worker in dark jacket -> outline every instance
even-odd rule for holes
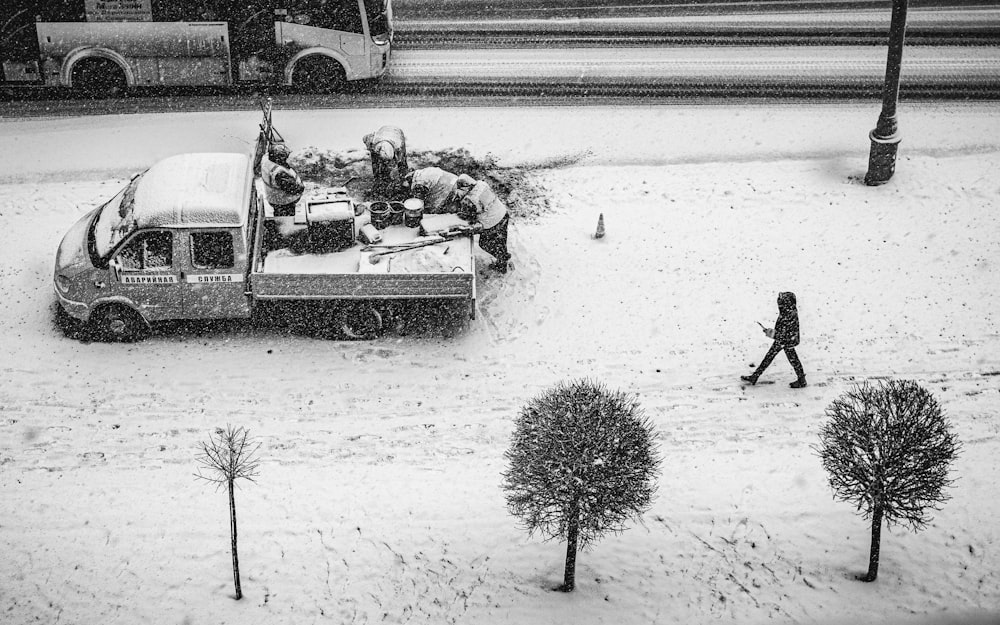
[[[405,186],[404,179],[408,172],[405,138],[403,131],[399,127],[386,125],[381,127],[377,131],[364,135],[363,142],[370,152],[373,177],[372,195],[375,199],[384,200],[402,199],[405,194]]]
[[[789,385],[793,388],[802,388],[806,386],[806,378],[803,368],[794,348],[799,344],[799,323],[795,293],[781,291],[778,295],[777,302],[779,313],[774,328],[764,328],[765,335],[774,340],[772,345],[754,372],[750,375],[740,377],[745,381],[755,385],[760,376],[770,364],[779,351],[784,351],[797,376],[796,380]]]
[[[274,216],[293,216],[295,212],[295,206],[303,193],[304,185],[298,175],[288,164],[288,158],[291,153],[283,143],[274,143],[269,146],[268,151],[261,163],[261,178],[265,188],[265,197],[272,208]]]
[[[501,273],[506,273],[509,268],[510,254],[507,248],[509,217],[506,205],[498,198],[486,182],[476,180],[463,173],[456,179],[456,195],[459,199],[459,215],[471,222],[480,223],[483,229],[479,236],[479,246],[497,259],[489,267]]]

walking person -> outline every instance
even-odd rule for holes
[[[773,328],[764,328],[765,335],[772,338],[774,342],[754,372],[747,376],[741,376],[742,380],[748,382],[752,385],[756,384],[760,376],[770,364],[779,351],[784,351],[797,376],[796,380],[790,384],[790,388],[802,388],[806,386],[806,378],[803,368],[794,348],[799,344],[800,337],[796,298],[793,292],[779,292],[777,299],[779,315]]]
[[[408,172],[405,136],[402,130],[395,126],[385,125],[375,131],[364,136],[363,142],[369,151],[371,159],[371,164],[374,180],[372,190],[373,197],[382,200],[391,200],[400,199],[402,194],[405,190],[405,178]]]
[[[507,247],[509,216],[506,205],[495,194],[489,185],[483,181],[478,181],[463,173],[456,179],[456,195],[459,199],[459,215],[470,222],[482,224],[483,230],[479,236],[479,246],[497,259],[489,267],[500,273],[507,273],[511,256]]]

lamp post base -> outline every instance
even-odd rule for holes
[[[869,165],[864,181],[867,186],[875,186],[885,184],[894,174],[897,151],[901,137],[897,131],[886,137],[876,135],[876,130],[871,131],[869,135],[871,142]]]

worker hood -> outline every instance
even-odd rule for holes
[[[395,157],[395,148],[387,141],[382,141],[376,144],[375,151],[376,155],[383,161],[392,161]]]
[[[456,182],[457,187],[462,190],[467,191],[476,185],[477,181],[469,175],[463,173],[458,176]]]
[[[777,302],[779,311],[795,311],[797,307],[796,296],[791,292],[780,292],[778,295]]]
[[[443,172],[440,168],[434,167],[429,167],[416,170],[412,172],[408,175],[412,187],[421,187],[428,188],[435,184],[440,178]]]
[[[268,157],[271,161],[282,165],[287,166],[287,161],[291,153],[287,146],[279,142],[271,144],[268,150]]]

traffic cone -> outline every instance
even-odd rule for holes
[[[598,239],[605,237],[605,228],[603,214],[602,212],[599,216],[598,222],[595,234],[594,233],[593,238]]]

